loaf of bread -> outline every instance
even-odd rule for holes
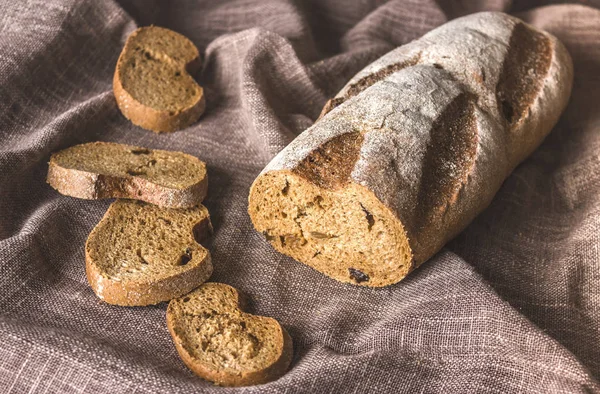
[[[96,295],[107,303],[124,306],[143,306],[171,300],[191,291],[209,278],[213,269],[209,251],[199,243],[213,232],[208,210],[202,205],[191,208],[179,209],[167,209],[135,200],[116,200],[109,208],[105,215],[89,236],[85,246],[87,279]]]
[[[93,142],[74,146],[53,154],[50,159],[47,180],[50,185],[62,194],[83,199],[128,198],[149,202],[163,207],[178,208],[195,206],[202,202],[207,192],[207,176],[205,163],[193,156],[179,152],[149,149],[140,147],[108,142]]]
[[[228,285],[219,283],[205,283],[191,293],[171,301],[167,310],[167,325],[179,354],[186,365],[199,376],[220,385],[227,386],[244,386],[265,383],[276,379],[285,373],[291,362],[293,350],[291,338],[285,329],[274,319],[250,314],[244,312],[245,302],[236,289]]]
[[[340,281],[367,286],[383,286],[396,283],[433,255],[487,207],[505,179],[541,142],[558,120],[569,99],[573,76],[572,62],[564,46],[553,36],[506,14],[486,12],[456,19],[385,55],[358,73],[324,109],[321,118],[274,158],[256,179],[250,190],[248,210],[254,225],[276,249]]]
[[[113,89],[117,104],[123,115],[136,125],[157,132],[170,132],[187,127],[198,119],[205,109],[205,101],[203,91],[190,74],[198,70],[200,63],[199,51],[189,39],[171,30],[154,26],[138,28],[129,36],[117,62],[113,80]]]

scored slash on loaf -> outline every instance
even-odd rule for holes
[[[386,286],[397,282],[433,255],[487,207],[503,182],[516,166],[532,153],[557,122],[569,99],[573,77],[572,61],[564,46],[553,36],[506,14],[487,12],[459,18],[439,27],[419,39],[388,53],[359,72],[324,108],[320,120],[300,135],[271,161],[254,182],[250,190],[248,210],[254,225],[276,249],[340,281],[367,286]]]

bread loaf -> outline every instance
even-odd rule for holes
[[[191,293],[171,301],[167,310],[167,325],[179,354],[184,362],[190,369],[203,378],[224,386],[244,386],[265,383],[276,379],[285,373],[292,359],[293,349],[291,338],[285,329],[274,319],[243,312],[245,305],[237,290],[230,286],[219,283],[205,283]]]
[[[168,29],[154,26],[138,28],[129,36],[117,62],[113,82],[113,89],[117,104],[123,115],[136,125],[157,132],[170,132],[187,127],[198,119],[205,109],[205,101],[203,91],[190,74],[198,70],[200,63],[199,51],[190,40],[182,35]]]
[[[486,207],[511,171],[537,147],[555,124],[568,101],[573,77],[572,61],[564,46],[554,37],[506,14],[485,12],[456,19],[430,32],[421,38],[388,53],[358,73],[326,106],[319,121],[300,135],[271,161],[254,182],[250,190],[248,210],[254,225],[276,249],[340,281],[367,286],[383,286],[396,283],[433,255]]]

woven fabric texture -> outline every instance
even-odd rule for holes
[[[25,393],[243,392],[247,393],[478,392],[501,393],[530,392],[571,393],[600,392],[600,71],[600,0],[589,0],[567,5],[558,1],[310,0],[157,1],[1,0],[0,5],[0,392]],[[322,107],[353,74],[378,57],[453,18],[482,10],[506,11],[558,36],[572,54],[575,67],[574,89],[568,109],[542,146],[507,179],[491,206],[441,252],[400,283],[380,290],[341,284],[274,251],[252,227],[246,210],[249,185],[272,157],[317,118]],[[216,230],[208,244],[216,268],[211,280],[232,284],[250,297],[254,313],[277,318],[293,336],[295,355],[289,372],[274,383],[248,388],[219,388],[191,374],[179,359],[165,324],[166,303],[141,309],[110,306],[96,298],[85,279],[84,246],[88,234],[104,214],[111,201],[84,201],[59,195],[44,182],[50,153],[76,144],[99,140],[181,151],[198,156],[208,164],[209,192],[206,202]],[[151,24],[168,27],[191,38],[203,55],[203,68],[196,76],[206,93],[207,109],[199,122],[184,130],[161,136],[134,126],[119,113],[112,91],[112,77],[117,58],[128,35],[139,26]]]

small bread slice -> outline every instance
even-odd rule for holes
[[[200,66],[199,51],[190,40],[182,35],[168,29],[154,26],[140,28],[133,32],[127,40],[118,60],[113,80],[113,89],[117,104],[124,116],[140,127],[157,132],[170,132],[187,127],[198,119],[206,108],[203,90],[190,74],[196,71]]]
[[[130,198],[145,201],[164,207],[192,207],[202,202],[207,192],[207,176],[205,163],[193,156],[179,152],[156,150],[108,142],[94,142],[74,146],[53,154],[50,160],[47,181],[51,186],[64,195],[85,199],[118,198]]]
[[[242,311],[245,305],[237,290],[229,285],[218,283],[205,283],[191,293],[170,302],[167,311],[167,326],[172,336],[177,350],[185,364],[195,373],[201,377],[222,386],[244,386],[265,383],[276,379],[283,375],[288,368],[292,359],[293,347],[291,338],[287,332],[275,319],[249,314]]]
[[[212,232],[212,227],[207,209],[203,206],[183,209],[167,209],[135,200],[117,200],[111,205],[103,218],[90,234],[86,243],[86,272],[88,280],[96,295],[107,303],[124,306],[141,306],[154,304],[184,295],[204,282],[210,277],[213,268],[208,250],[198,243]]]

